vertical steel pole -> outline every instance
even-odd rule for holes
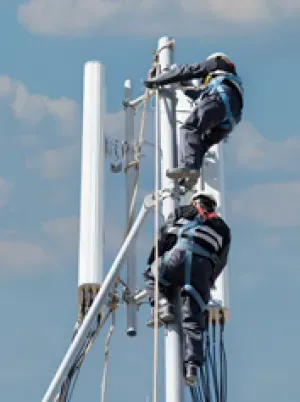
[[[134,109],[130,106],[125,106],[125,144],[126,148],[125,161],[125,166],[134,159]],[[135,211],[132,204],[132,198],[134,193],[135,179],[138,167],[137,165],[131,167],[127,170],[125,179],[126,183],[126,201],[127,219],[129,224],[128,229],[131,227]],[[136,287],[136,267],[135,240],[133,240],[128,250],[126,259],[127,271],[127,284],[131,293],[134,294]],[[136,303],[133,301],[129,301],[127,305],[127,336],[135,336],[137,332],[137,312]],[[125,89],[125,101],[129,101],[132,100],[132,84],[131,80],[126,80],[124,85]]]
[[[178,312],[176,322],[168,325],[165,331],[165,360],[166,402],[183,402],[184,398],[183,388],[182,365],[182,344],[179,321],[180,313],[180,298],[179,291],[175,302],[175,306]],[[166,170],[177,165],[176,127],[175,110],[175,93],[171,86],[166,86],[164,90],[160,93],[159,105],[160,109],[160,130],[162,157],[161,167],[162,179],[162,189],[174,189],[176,185],[174,181],[166,176]],[[170,67],[173,63],[173,49],[168,46],[170,39],[167,37],[161,37],[158,42],[159,62],[162,72]],[[172,197],[168,197],[163,201],[162,210],[165,220],[172,211],[179,205],[179,199]]]

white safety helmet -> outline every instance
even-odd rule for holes
[[[234,74],[235,72],[235,66],[233,62],[231,60],[229,56],[225,54],[220,52],[217,52],[212,54],[207,57],[207,60],[218,59],[222,60],[231,68],[232,72],[231,74]],[[215,76],[224,74],[224,72],[228,74],[228,71],[226,71],[219,69],[221,70],[214,70],[211,74],[211,76]]]
[[[202,191],[196,193],[191,197],[190,202],[191,203],[194,201],[201,200],[201,198],[204,202],[205,200],[210,202],[212,205],[212,206],[214,210],[217,206],[217,203],[216,199],[212,194],[206,193]]]
[[[223,60],[227,63],[233,65],[233,64],[229,56],[221,52],[216,52],[212,54],[207,57],[207,60],[215,59],[219,59]]]

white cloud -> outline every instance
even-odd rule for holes
[[[26,166],[29,169],[40,169],[42,177],[49,179],[60,179],[68,176],[69,174],[79,161],[80,150],[79,146],[75,145],[70,146],[62,147],[55,149],[49,149],[45,151],[36,154],[36,155],[27,157]]]
[[[56,219],[52,221],[43,222],[42,226],[45,232],[50,236],[54,238],[61,249],[68,252],[75,252],[78,245],[78,239],[79,221],[77,217],[72,216],[70,217],[65,217]]]
[[[17,241],[0,241],[0,263],[2,271],[6,271],[11,268],[12,269],[17,269],[21,271],[34,269],[43,267],[49,264],[52,260],[51,256],[46,252],[38,245]]]
[[[50,118],[55,122],[59,124],[59,130],[61,135],[68,136],[72,134],[76,131],[78,123],[78,105],[72,100],[63,97],[59,99],[50,99],[49,97],[39,94],[31,94],[23,84],[14,80],[7,76],[0,76],[0,97],[1,105],[8,107],[14,117],[22,123],[22,125],[27,124],[31,130],[45,120]],[[50,124],[48,120],[46,124]]]
[[[105,118],[104,128],[106,135],[112,138],[124,139],[124,122],[125,124],[124,116],[124,112],[125,111],[121,110],[120,111],[112,113],[106,115]]]
[[[76,217],[66,217],[62,218],[59,218],[53,221],[45,222],[43,223],[43,227],[46,232],[50,235],[56,237],[60,239],[68,239],[73,236],[77,236],[78,230],[78,218]]]
[[[15,138],[19,146],[33,151],[26,153],[25,163],[27,168],[40,170],[43,177],[51,179],[66,177],[79,160],[80,147],[79,140],[80,124],[81,116],[79,110],[79,106],[74,100],[63,97],[56,99],[52,99],[44,95],[31,93],[23,83],[14,80],[7,76],[0,76],[0,106],[2,122],[2,135],[1,140],[7,140],[7,138]]]
[[[255,171],[263,171],[299,172],[300,166],[298,162],[300,157],[300,141],[299,137],[291,137],[283,141],[271,141],[262,136],[251,123],[247,121],[243,121],[235,130],[231,137],[226,149],[230,155],[230,160],[234,163],[235,167],[247,169]]]
[[[80,166],[81,159],[81,137],[79,143],[78,138],[74,138],[73,145],[53,149],[49,149],[27,157],[26,167],[28,168],[40,170],[43,177],[49,179],[57,179],[67,177],[72,170],[73,169]],[[107,156],[111,162],[121,162],[122,156],[122,151],[121,149],[122,143],[125,139],[124,112],[125,111],[121,110],[117,112],[106,114],[104,122],[104,133],[109,142],[109,153]],[[142,152],[141,159],[146,155],[153,155],[153,147],[147,145],[147,136],[150,132],[151,120],[151,115],[148,114],[145,127],[144,139],[145,141],[142,146]],[[139,110],[135,117],[135,138],[140,137],[141,121],[141,114]],[[114,147],[117,142],[117,155],[119,159],[117,161]],[[150,158],[149,161],[153,162]]]
[[[72,169],[80,167],[81,129],[82,111],[75,101],[67,98],[53,99],[41,94],[32,94],[25,85],[6,76],[0,76],[0,109],[2,120],[2,135],[0,139],[4,141],[14,138],[19,146],[33,151],[27,153],[25,160],[25,168],[39,170],[42,177],[49,179],[58,179],[67,177]],[[124,111],[120,110],[116,112],[107,114],[104,121],[104,128],[105,134],[111,141],[117,139],[120,152],[120,146],[125,134],[124,119]],[[138,110],[135,120],[135,132],[138,137],[140,129],[140,110]],[[110,156],[114,158],[114,153]]]
[[[59,247],[60,251],[66,254],[72,254],[77,257],[79,238],[79,218],[74,216],[66,217],[56,219],[52,221],[47,221],[42,223],[42,227],[45,233],[55,240],[55,247]],[[119,211],[118,215],[111,215],[113,209],[110,207],[109,217],[105,225],[105,256],[110,260],[115,258],[116,254],[119,250],[123,241],[125,232],[125,224],[124,217]],[[152,244],[153,239],[147,235],[143,229],[141,229],[136,240],[136,246],[139,251],[139,255],[144,255],[143,261],[145,260]]]
[[[300,181],[292,182],[281,182],[258,184],[250,187],[238,194],[232,203],[232,218],[237,225],[255,224],[261,226],[273,228],[296,227],[300,227]]]
[[[190,35],[209,34],[213,35],[231,31],[234,26],[240,29],[252,25],[252,29],[257,29],[255,22],[271,22],[283,17],[294,17],[295,13],[300,12],[299,1],[293,0],[284,3],[274,0],[246,0],[238,3],[234,0],[215,0],[211,2],[206,2],[177,0],[173,1],[169,0],[129,0],[125,1],[99,0],[54,0],[50,1],[42,0],[30,0],[18,7],[18,20],[32,32],[50,35],[63,35],[70,36],[83,35],[97,31],[108,32],[114,34],[122,33],[128,35],[134,34],[155,35],[163,35],[170,30],[173,34],[186,36]],[[222,23],[226,24],[227,28],[225,31]]]
[[[8,138],[15,137],[15,141],[7,143],[7,139],[3,139],[2,156],[2,164],[7,158],[7,163],[11,166],[13,156],[17,162],[13,178],[19,199],[14,199],[14,209],[10,215],[11,227],[0,233],[0,262],[3,262],[3,267],[26,268],[31,266],[38,267],[49,263],[51,254],[51,262],[56,264],[62,259],[77,258],[78,248],[78,217],[74,216],[65,217],[51,220],[47,220],[49,211],[52,218],[61,212],[61,206],[66,214],[65,204],[70,202],[71,214],[78,214],[76,205],[79,200],[75,201],[70,198],[74,189],[79,198],[78,187],[80,180],[80,154],[81,136],[67,136],[76,121],[76,132],[81,132],[79,123],[80,117],[79,105],[71,99],[54,100],[40,94],[32,94],[22,83],[15,81],[8,77],[0,77],[0,110],[2,119],[8,116]],[[117,218],[114,214],[113,219],[108,219],[109,227],[107,231],[107,251],[113,258],[118,250],[124,234],[123,222],[124,216],[120,210]],[[120,111],[106,116],[104,124],[106,135],[111,138],[124,139],[124,111]],[[13,185],[0,177],[0,207],[8,202],[12,193]],[[26,243],[19,235],[26,232],[26,235],[36,237],[37,224],[41,225],[42,233],[38,233],[43,243],[31,244]],[[72,172],[78,183],[72,182],[58,182],[50,183],[45,180],[41,180],[31,171],[35,169],[42,178],[53,179],[59,179],[69,177]],[[124,185],[124,175],[112,176],[112,187],[109,181],[107,191],[118,183]],[[20,212],[26,210],[27,217],[17,222]],[[56,133],[49,126],[49,121],[56,125]],[[14,153],[8,157],[8,147],[12,147]],[[22,147],[14,147],[16,142],[22,141]],[[144,237],[141,233],[141,244],[144,245]],[[24,167],[31,170],[27,176]],[[38,206],[38,210],[32,209],[32,205]],[[139,112],[136,121],[139,126]],[[27,193],[22,197],[24,189]],[[26,152],[21,148],[27,147]]]
[[[42,177],[49,179],[59,179],[67,177],[72,171],[74,169],[80,166],[81,158],[81,138],[75,137],[71,143],[71,145],[60,147],[53,149],[48,149],[44,151],[39,151],[33,155],[29,155],[26,159],[26,167],[29,169],[35,169],[40,170]],[[106,137],[110,140],[110,152],[113,153],[108,156],[115,160],[114,149],[114,140],[118,139],[118,156],[121,157],[121,141],[124,140],[124,115],[123,111],[116,112],[106,115],[104,123]],[[136,121],[138,123],[138,115]]]

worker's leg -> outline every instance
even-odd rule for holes
[[[199,367],[203,364],[203,352],[202,337],[202,333],[205,328],[205,319],[204,312],[202,312],[200,307],[194,298],[190,296],[186,295],[183,297],[182,312],[182,324],[184,340],[184,363],[186,364],[190,363]]]
[[[166,286],[159,283],[159,291],[158,310],[159,326],[161,326],[163,322],[166,323],[174,321],[174,306],[172,302],[172,286]],[[151,308],[151,315],[147,322],[147,326],[153,329],[154,325],[154,318],[155,296],[155,277],[152,272],[150,266],[144,273],[144,278]]]
[[[146,289],[148,296],[150,305],[153,307],[154,306],[155,294],[155,278],[151,270],[151,267],[150,267],[143,273]],[[161,285],[159,285],[159,296],[160,298],[165,297],[165,290],[163,286]]]
[[[158,306],[160,320],[166,323],[173,321],[175,312],[174,307],[174,286],[182,286],[184,277],[185,250],[176,248],[165,254],[164,262],[159,267],[160,282],[170,284],[166,285],[159,284],[159,308]],[[144,277],[149,298],[150,305],[154,308],[155,288],[155,281],[154,276],[150,268],[144,273]],[[153,310],[152,313],[152,318],[149,319],[147,325],[151,327],[153,324]]]
[[[199,305],[194,298],[188,295],[183,296],[182,317],[182,322],[184,345],[184,356],[185,376],[186,380],[190,385],[194,383],[197,377],[197,368],[201,366],[204,362],[203,347],[203,332],[206,327],[205,313],[201,309]],[[210,290],[212,282],[213,267],[210,261],[204,258],[194,255],[193,257],[191,277],[191,284],[201,296],[205,304],[208,303],[210,296]]]
[[[179,164],[178,168],[171,169],[167,171],[167,176],[171,178],[178,179],[185,178],[197,180],[204,156],[212,144],[211,140],[207,134],[208,133],[222,123],[226,115],[225,107],[222,100],[218,94],[213,94],[201,100],[197,106],[193,110],[181,127],[180,132],[181,137],[179,155]]]

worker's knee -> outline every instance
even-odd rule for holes
[[[161,277],[165,280],[172,284],[182,286],[184,279],[184,271],[186,255],[186,250],[177,248],[172,251],[162,265],[161,270]]]
[[[206,321],[205,312],[201,310],[200,306],[198,304],[192,297],[187,296],[183,298],[182,309],[182,324],[183,330],[189,331],[190,330],[203,330],[206,325]]]
[[[204,133],[202,138],[202,142],[206,144],[209,148],[214,145],[225,139],[232,131],[231,129],[229,130],[222,129],[218,127],[217,127],[215,128],[214,128],[208,132]]]
[[[179,266],[180,265],[185,261],[186,255],[186,250],[181,248],[177,248],[177,247],[173,250],[172,250],[168,256],[167,260],[165,261],[166,269]]]

